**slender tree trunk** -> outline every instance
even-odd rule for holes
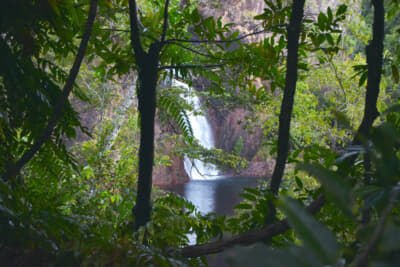
[[[374,7],[373,38],[367,47],[366,52],[368,68],[368,77],[365,102],[364,116],[353,143],[356,144],[360,144],[360,138],[367,137],[374,121],[379,115],[379,113],[376,106],[378,97],[382,70],[383,56],[384,25],[384,11],[383,0],[371,0]]]
[[[41,135],[37,138],[31,148],[23,154],[23,155],[14,165],[7,169],[5,173],[3,174],[2,179],[7,181],[11,179],[17,175],[24,165],[29,162],[36,153],[42,146],[50,137],[53,131],[56,126],[57,122],[63,114],[64,107],[68,100],[68,97],[73,87],[86,51],[89,39],[91,35],[93,24],[96,16],[97,10],[97,4],[98,0],[91,0],[88,18],[87,19],[84,32],[78,51],[66,82],[64,87],[60,98],[54,108],[53,113],[48,122],[46,127],[43,131]]]
[[[366,48],[366,52],[368,68],[368,77],[365,102],[364,116],[352,144],[358,145],[361,144],[362,140],[368,137],[374,121],[379,115],[377,108],[377,101],[379,94],[383,60],[384,21],[384,7],[383,0],[371,0],[374,7],[373,38],[370,43]],[[367,179],[371,166],[369,155],[364,153],[364,166]],[[362,223],[367,224],[370,219],[370,210],[368,209],[362,213]],[[351,163],[355,162],[356,156],[355,156],[350,159]],[[368,184],[370,180],[366,179],[365,183]]]
[[[286,73],[284,93],[279,118],[279,129],[278,140],[277,159],[271,179],[270,188],[273,194],[277,196],[281,182],[283,176],[289,148],[290,128],[290,124],[293,106],[297,80],[298,62],[298,45],[304,9],[305,0],[293,0],[292,11],[289,24],[287,31],[288,40],[287,49],[287,53]],[[268,203],[269,206],[270,214],[265,216],[265,224],[268,224],[272,222],[275,216],[276,209],[270,200]]]
[[[283,175],[288,154],[289,144],[289,140],[290,124],[294,100],[294,96],[297,82],[298,50],[299,34],[300,36],[302,18],[303,18],[305,0],[293,0],[292,12],[288,29],[288,44],[287,48],[288,52],[287,57],[287,67],[284,94],[281,106],[281,109],[279,117],[279,125],[278,146],[276,163],[271,180],[270,188],[273,193],[277,195],[281,181]]]

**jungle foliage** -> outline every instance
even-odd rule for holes
[[[400,108],[399,97],[400,29],[400,3],[396,0],[340,1],[321,11],[310,13],[312,0],[275,1],[265,0],[264,12],[251,17],[255,31],[244,33],[234,30],[235,25],[223,23],[221,18],[203,17],[200,8],[208,5],[219,8],[215,1],[145,0],[42,0],[38,1],[10,0],[0,2],[0,245],[0,260],[11,266],[151,266],[208,266],[206,255],[228,251],[228,261],[234,266],[245,264],[254,266],[396,266],[400,260],[400,181]],[[175,142],[174,156],[199,158],[222,167],[243,168],[247,162],[240,157],[245,141],[241,136],[230,154],[218,149],[205,149],[194,139],[187,112],[195,112],[182,95],[187,93],[170,81],[181,81],[191,85],[200,77],[208,82],[207,90],[191,93],[200,95],[205,104],[221,110],[246,109],[252,113],[243,123],[244,128],[262,127],[264,140],[256,156],[266,160],[277,158],[272,178],[262,180],[257,188],[246,188],[241,196],[245,199],[235,207],[236,216],[228,217],[200,213],[193,204],[182,198],[152,187],[153,166],[170,164],[172,155],[166,155],[155,142],[154,126],[156,119],[177,128],[159,138],[159,142]],[[93,131],[82,126],[76,100],[96,110],[101,118]],[[135,90],[135,103],[123,109],[123,90]],[[82,133],[87,136],[85,141],[73,142]],[[196,235],[196,245],[190,244],[188,236]],[[255,36],[258,41],[250,42],[248,38]]]

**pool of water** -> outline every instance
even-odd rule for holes
[[[205,213],[214,212],[218,215],[232,216],[234,213],[234,208],[243,198],[239,196],[245,187],[249,187],[253,188],[257,186],[259,179],[252,177],[219,177],[207,180],[191,180],[185,184],[161,186],[161,188],[167,191],[173,192],[181,196],[190,201],[198,208],[200,212]],[[226,267],[231,266],[225,262],[226,257],[224,252],[213,256],[207,256],[208,262],[210,267]],[[195,244],[196,239],[196,235],[188,235],[190,244]]]
[[[219,215],[224,215],[229,216],[233,215],[234,206],[238,204],[243,199],[239,195],[245,187],[256,187],[259,179],[252,177],[221,177],[208,180],[191,180],[184,184],[162,186],[161,188],[168,191],[176,193],[193,203],[198,208],[200,212],[205,213],[214,212]]]

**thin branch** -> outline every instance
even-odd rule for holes
[[[111,28],[100,28],[100,30],[107,31],[112,31],[121,32],[125,32],[130,33],[131,31],[127,29]]]
[[[102,28],[100,30],[107,31],[124,32],[129,33],[132,31],[128,29],[112,28]],[[154,37],[149,34],[145,34],[147,33],[140,32],[139,34],[154,41],[159,42],[159,40],[158,39]]]
[[[90,5],[89,12],[81,42],[76,56],[72,67],[63,89],[62,94],[54,108],[52,115],[48,121],[46,128],[44,129],[42,133],[35,141],[31,148],[23,154],[23,156],[12,166],[4,173],[3,178],[5,181],[9,180],[17,174],[27,162],[29,162],[36,153],[42,146],[50,137],[59,120],[63,114],[64,108],[68,100],[68,97],[72,89],[79,71],[80,67],[86,51],[89,39],[91,35],[94,21],[96,16],[97,10],[97,6],[98,0],[91,0]]]
[[[226,240],[221,240],[199,245],[188,246],[180,249],[178,251],[181,255],[188,258],[197,257],[210,254],[218,253],[223,251],[236,245],[248,245],[267,240],[277,235],[281,234],[290,229],[290,227],[286,219],[285,219],[260,229],[248,232],[231,237]],[[312,214],[317,213],[321,209],[323,205],[325,200],[323,195],[319,195],[307,208],[308,212]]]
[[[333,69],[335,74],[335,77],[339,84],[341,90],[342,90],[345,100],[346,103],[347,101],[347,95],[344,88],[342,80],[341,76],[340,78],[338,72],[336,65],[333,62],[331,58],[329,56],[328,61]]]
[[[268,32],[275,28],[285,27],[289,25],[285,24],[280,24],[278,25],[274,25],[268,28],[243,35],[238,37],[234,39],[226,40],[201,40],[175,39],[170,39],[165,41],[165,43],[174,43],[178,42],[191,43],[210,43],[208,44],[215,43],[229,43],[239,41],[248,37],[264,33]]]
[[[370,254],[372,250],[375,246],[379,239],[383,230],[385,222],[389,214],[400,194],[400,181],[393,189],[387,206],[383,212],[372,235],[370,242],[364,247],[361,249],[350,266],[353,267],[363,266],[366,262],[369,254]]]
[[[170,44],[179,46],[180,47],[187,50],[199,55],[206,57],[212,58],[214,59],[226,61],[231,60],[229,59],[225,59],[221,58],[211,55],[201,52],[192,48],[186,46],[179,43],[170,43]]]
[[[214,68],[223,66],[226,64],[207,64],[203,65],[176,65],[162,66],[158,68],[158,71],[169,69],[199,69]]]
[[[163,44],[165,40],[166,34],[168,27],[168,14],[169,0],[166,0],[165,6],[164,9],[164,18],[162,34],[161,39],[161,43]]]
[[[144,53],[143,47],[142,47],[140,39],[140,32],[138,24],[138,19],[137,14],[138,14],[136,2],[135,0],[129,0],[129,13],[130,17],[131,35],[131,40],[132,46],[136,55],[140,58]]]

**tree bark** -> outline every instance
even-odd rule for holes
[[[283,96],[279,118],[279,127],[277,153],[277,157],[273,173],[271,178],[270,189],[275,196],[278,194],[285,167],[289,149],[290,128],[290,124],[293,107],[295,91],[296,89],[298,66],[298,45],[304,11],[305,0],[293,0],[292,11],[289,24],[287,31],[288,40],[287,49],[286,75],[285,80],[284,96]],[[274,219],[276,213],[276,209],[271,200],[268,201],[269,213],[265,215],[265,224],[271,223]]]
[[[150,219],[151,215],[151,200],[152,178],[152,173],[154,161],[154,127],[156,107],[157,103],[156,98],[156,90],[158,79],[158,67],[160,56],[160,52],[165,42],[166,31],[168,27],[168,10],[169,0],[166,1],[164,8],[164,20],[163,31],[161,35],[161,41],[157,40],[154,41],[147,52],[143,49],[140,38],[140,33],[136,0],[129,0],[129,10],[131,30],[131,43],[135,53],[136,65],[138,70],[139,88],[137,92],[138,96],[138,103],[140,118],[140,137],[138,185],[137,189],[136,204],[132,211],[135,219],[134,224],[134,231],[137,231],[141,226],[145,226]]]
[[[53,113],[48,122],[46,127],[43,131],[41,135],[37,138],[31,148],[23,154],[23,156],[12,166],[6,170],[2,177],[3,180],[7,181],[11,179],[17,175],[25,164],[29,162],[36,153],[42,146],[50,137],[58,121],[62,115],[65,105],[68,101],[68,97],[72,89],[75,82],[77,76],[79,72],[80,66],[83,60],[92,30],[97,11],[97,4],[98,0],[91,0],[89,12],[85,27],[83,36],[76,56],[65,85],[63,89],[62,94],[60,98],[54,108]]]
[[[376,106],[378,97],[382,70],[383,56],[384,25],[384,11],[383,0],[371,0],[374,7],[373,38],[369,45],[366,48],[366,52],[368,68],[368,77],[365,102],[364,116],[358,130],[355,138],[353,144],[360,144],[361,142],[360,138],[364,138],[367,137],[375,119],[379,116],[379,113]]]
[[[151,200],[152,178],[152,172],[154,160],[154,129],[156,105],[156,89],[158,77],[157,66],[158,68],[159,54],[160,51],[157,44],[153,44],[150,49],[148,54],[144,58],[137,61],[139,68],[139,78],[140,82],[138,94],[138,103],[140,115],[140,137],[139,160],[139,169],[138,184],[136,202],[133,212],[135,216],[135,224],[134,229],[135,231],[146,224],[150,220],[151,212]]]
[[[279,117],[279,126],[278,143],[277,158],[271,180],[270,189],[275,195],[278,193],[285,167],[286,160],[287,160],[289,145],[289,140],[290,124],[294,100],[295,89],[296,89],[298,65],[298,47],[299,37],[301,30],[301,24],[304,12],[304,6],[305,0],[294,0],[293,2],[292,11],[288,28],[288,41],[287,50],[288,50],[286,67],[287,66],[284,94],[281,106],[281,109]]]

